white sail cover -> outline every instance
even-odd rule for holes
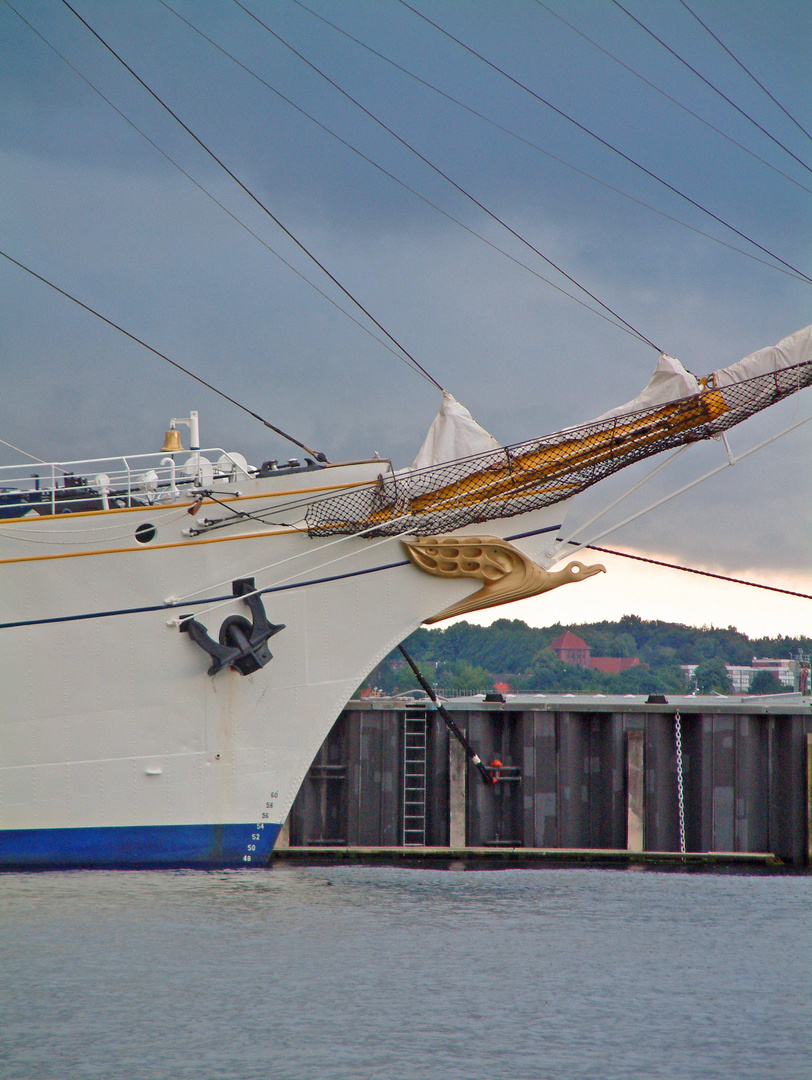
[[[497,449],[500,444],[480,425],[474,420],[470,412],[448,392],[444,390],[441,407],[430,428],[411,469],[415,470]]]
[[[812,361],[812,324],[786,337],[776,345],[761,349],[728,366],[715,371],[703,381],[704,386],[719,388]],[[663,353],[646,387],[633,399],[598,416],[594,420],[598,421],[666,404],[697,394],[704,388],[693,374],[687,371],[678,359]]]
[[[653,407],[697,394],[700,388],[697,378],[685,369],[678,359],[662,353],[650,380],[646,386],[635,398],[624,404],[602,414],[595,420],[601,420]]]
[[[785,368],[812,361],[812,324],[781,340],[777,345],[761,349],[727,367],[714,371],[712,379],[707,380],[714,386],[723,387],[761,375],[779,371]]]

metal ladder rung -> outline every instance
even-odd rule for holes
[[[404,714],[403,741],[403,845],[425,846],[426,812],[427,723],[426,712],[422,710],[407,710]]]

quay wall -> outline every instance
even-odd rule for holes
[[[793,694],[766,698],[682,698],[652,703],[645,699],[530,695],[501,702],[465,699],[444,703],[484,763],[501,762],[497,783],[485,784],[431,703],[384,699],[349,702],[322,746],[293,805],[281,843],[292,848],[393,847],[580,849],[651,852],[680,852],[680,802],[677,762],[681,748],[685,850],[692,853],[729,852],[771,853],[790,867],[809,867],[812,838],[812,702]]]

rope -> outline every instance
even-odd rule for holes
[[[343,36],[405,75],[511,138],[609,191],[679,226],[781,274],[802,280],[794,273],[686,222],[605,181],[528,139],[469,105],[408,69],[311,9],[300,0],[290,1]],[[248,68],[235,60],[245,70],[335,138],[432,208],[561,293],[636,339],[636,334],[614,321],[532,269],[421,195],[282,95]],[[629,68],[629,71],[719,135],[805,192],[812,194],[812,190],[718,129]],[[601,51],[606,52],[598,45],[549,9],[539,0],[535,0],[541,6]],[[622,61],[607,53],[613,60],[625,67]],[[158,0],[166,6],[165,0]]]
[[[38,457],[4,440],[0,439],[0,444],[7,447],[16,452],[30,459],[38,464],[45,465],[49,464],[49,463]]]
[[[274,425],[229,395],[179,363],[173,360],[112,320],[5,252],[0,250],[0,255],[19,268],[118,331],[131,340],[248,414],[268,428],[322,462],[327,460],[322,452],[314,450]]]
[[[404,0],[398,0],[403,6],[461,47],[567,121],[633,166],[684,200],[772,258],[796,274],[800,275],[806,283],[812,284],[812,278],[711,211],[678,189],[562,110],[520,81],[417,10]]]
[[[256,577],[262,573],[276,569],[286,564],[314,554],[314,550],[312,548],[299,553],[252,570],[248,573],[240,575],[244,577]],[[208,589],[214,589],[223,587],[231,583],[233,576],[216,583],[211,583],[200,588],[173,598],[191,602],[191,598]],[[318,554],[322,554],[326,550],[351,539],[355,536],[363,536],[375,530],[376,525],[355,534],[341,536],[322,545],[317,550]],[[259,517],[254,519],[273,527],[275,523],[263,521]],[[322,562],[315,567],[310,567],[311,570],[330,564]],[[290,527],[295,531],[302,531],[294,526]],[[281,580],[293,580],[291,578]]]
[[[238,0],[232,1],[260,25],[278,41],[321,77],[339,93],[348,100],[437,174],[496,222],[574,285],[627,327],[635,336],[658,352],[662,351],[640,331],[547,256],[532,244],[480,201],[422,154],[346,91],[248,9]]]
[[[783,150],[806,170],[812,173],[812,168],[793,152],[776,138],[752,117],[741,108],[690,64],[651,30],[640,20],[633,15],[616,0],[612,0],[616,7],[626,15],[691,72],[718,95],[741,115],[751,123],[777,146]]]
[[[801,132],[809,138],[812,136],[799,122],[758,79],[734,54],[709,27],[689,6],[684,0],[678,0],[682,5],[728,55],[734,61],[788,118]]]
[[[540,7],[604,55],[608,57],[636,78],[719,136],[785,179],[808,193],[812,193],[812,190],[767,160],[761,157],[672,96],[612,53],[553,10],[542,0],[534,0]],[[686,8],[685,0],[680,0]],[[292,0],[297,3],[301,0]]]
[[[261,595],[265,592],[274,591],[316,569],[322,569],[352,557],[358,553],[354,550],[330,560],[319,562],[316,566],[307,568],[280,579],[274,585],[253,591],[257,595]],[[210,603],[209,607],[204,608],[196,614],[205,615],[234,601],[232,596],[225,599]],[[385,543],[390,542],[397,537],[385,537],[365,547],[365,551],[369,551]],[[399,563],[388,565],[393,566],[408,565],[409,561],[405,560]],[[257,570],[243,576],[254,576],[263,571]],[[344,576],[354,576],[352,573]],[[309,584],[309,581],[302,584]],[[244,595],[254,595],[248,593]]]
[[[50,49],[96,94],[123,120],[134,130],[159,154],[234,222],[247,233],[294,274],[343,315],[390,353],[413,370],[407,359],[398,352],[387,342],[377,335],[367,326],[343,307],[277,251],[264,239],[253,230],[188,172],[172,157],[147,135],[145,131],[141,128],[123,112],[69,60],[35,27],[7,0],[2,0],[34,34]],[[313,122],[317,124],[340,141],[345,142],[318,121],[296,105],[268,83],[264,83],[268,88]],[[246,67],[215,43],[210,42],[250,74],[261,81],[260,77]],[[166,4],[164,6],[208,41],[212,41],[205,35]],[[344,144],[363,157],[364,155],[348,143]],[[364,158],[387,174],[385,170],[370,159]],[[392,175],[393,180],[410,190],[407,186]],[[424,198],[416,192],[412,192],[419,198]],[[451,215],[445,214],[452,220],[456,220]],[[499,250],[496,245],[490,244],[494,249]],[[439,208],[435,207],[439,212],[446,213]],[[605,318],[599,311],[595,313]],[[463,228],[467,228],[462,223],[458,222]],[[433,206],[428,199],[424,201]],[[532,273],[536,272],[525,266]],[[509,258],[514,258],[503,252]],[[512,260],[518,263],[517,259]],[[773,264],[765,263],[770,266]]]
[[[640,340],[637,334],[558,285],[502,248],[426,197],[297,104],[181,15],[164,0],[157,1],[212,46],[283,101],[365,162],[429,207],[483,243],[555,290],[635,339]],[[692,231],[777,271],[792,276],[789,272],[672,217],[625,193],[553,155],[492,120],[403,68],[304,6],[300,5],[311,14],[372,53],[434,91],[528,146],[614,192]],[[398,359],[409,366],[408,361],[342,308],[274,251],[269,248],[281,261]],[[263,244],[265,243],[229,211],[223,207],[232,218]],[[208,196],[220,205],[213,196]]]
[[[19,542],[48,546],[63,546],[67,543],[76,546],[98,544],[103,536],[108,543],[116,540],[132,539],[132,527],[123,528],[120,524],[103,526],[96,528],[66,529],[60,530],[52,526],[45,525],[40,529],[27,524],[16,531],[8,525],[0,525],[0,535]],[[184,508],[174,513],[161,516],[161,523],[153,526],[158,533],[189,512]],[[39,539],[29,534],[38,532],[53,534],[58,538],[53,540]],[[160,504],[141,507],[144,511],[151,509],[161,510]],[[69,511],[64,516],[69,521],[71,515]],[[79,537],[88,537],[88,539],[79,539]]]
[[[812,600],[812,595],[801,592],[760,583],[668,562],[586,543],[585,547],[595,551],[649,564],[737,584],[805,599]]]
[[[136,80],[212,159],[293,242],[370,320],[399,349],[407,356],[419,371],[440,390],[444,389],[426,370],[382,325],[326,267],[236,175],[168,105],[66,0],[61,1],[72,13]]]
[[[432,687],[422,674],[414,661],[403,645],[399,645],[398,649],[412,670],[419,684],[433,702],[438,712],[450,731],[463,747],[470,762],[477,768],[486,784],[496,783],[496,778],[482,761],[471,745],[462,731],[439,700]]]

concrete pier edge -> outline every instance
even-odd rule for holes
[[[774,854],[767,852],[731,852],[689,853],[595,849],[468,847],[413,847],[393,846],[313,847],[286,847],[273,852],[269,865],[323,867],[345,865],[428,867],[448,869],[481,869],[579,867],[630,869],[704,871],[797,873],[800,869],[790,867]]]

